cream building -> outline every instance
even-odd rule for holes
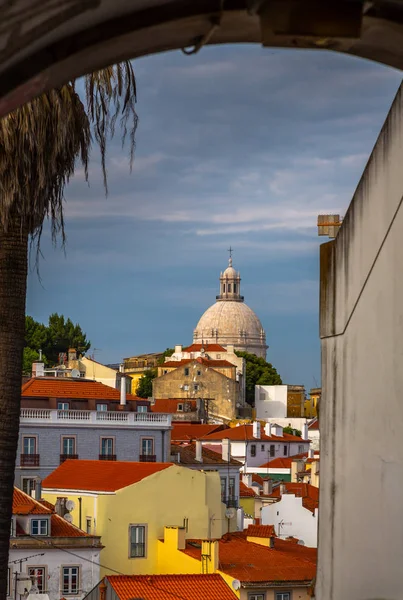
[[[258,316],[244,302],[244,298],[240,292],[240,284],[241,280],[240,273],[235,270],[232,265],[232,260],[230,256],[228,268],[220,276],[220,293],[216,298],[216,303],[206,310],[200,319],[194,331],[193,338],[193,344],[219,344],[225,347],[232,346],[237,350],[245,351],[266,359],[266,335]]]

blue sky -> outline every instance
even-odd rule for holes
[[[318,335],[318,247],[326,239],[317,237],[316,219],[319,212],[345,212],[401,80],[400,72],[373,63],[328,52],[277,50],[248,45],[204,48],[196,57],[173,52],[136,61],[139,122],[134,170],[130,176],[127,155],[117,140],[110,145],[108,163],[110,195],[106,200],[102,187],[98,154],[94,147],[88,188],[79,167],[66,192],[67,252],[52,248],[47,234],[42,241],[44,258],[40,265],[42,283],[32,270],[28,284],[27,313],[44,322],[51,312],[59,312],[80,323],[90,339],[100,362],[116,362],[133,354],[162,350],[177,343],[189,344],[199,317],[216,299],[219,272],[227,265],[229,244],[234,248],[234,266],[241,271],[243,292],[246,302],[257,312],[266,331],[269,346],[268,357],[288,384],[304,383],[307,388],[320,384],[320,347]]]

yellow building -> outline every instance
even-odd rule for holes
[[[312,418],[317,417],[317,409],[321,396],[321,388],[312,388],[310,391],[310,398],[305,400],[304,407],[304,416],[307,418]]]
[[[160,361],[163,360],[163,352],[157,353],[143,354],[123,359],[123,367],[125,374],[130,375],[132,383],[131,393],[136,394],[139,381],[142,376],[148,371],[152,369],[156,369]]]
[[[57,509],[66,512],[69,507],[73,523],[92,533],[100,536],[105,547],[102,551],[100,562],[110,568],[101,568],[102,577],[114,570],[128,574],[158,573],[158,552],[157,541],[164,536],[164,526],[184,526],[186,538],[220,538],[227,530],[236,530],[236,510],[230,519],[226,517],[226,507],[221,501],[221,484],[218,472],[202,472],[169,463],[147,463],[67,460],[43,481],[42,491],[44,499],[56,505]],[[70,504],[67,500],[74,501],[74,507]]]

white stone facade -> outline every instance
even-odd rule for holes
[[[285,538],[291,536],[303,541],[306,546],[313,547],[317,547],[318,523],[318,509],[313,513],[302,505],[302,498],[291,494],[283,494],[281,498],[278,502],[264,506],[261,511],[262,525],[274,525],[276,534],[281,538]]]

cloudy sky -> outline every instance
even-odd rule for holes
[[[139,123],[134,171],[130,176],[127,154],[117,141],[110,146],[108,166],[110,194],[106,200],[101,184],[97,152],[94,148],[90,188],[85,183],[79,168],[66,193],[67,254],[44,239],[40,282],[34,271],[29,276],[27,313],[44,322],[52,311],[62,313],[80,323],[97,350],[94,355],[101,362],[115,362],[137,353],[158,351],[178,343],[189,344],[199,317],[216,299],[219,272],[226,267],[230,244],[234,249],[234,266],[241,271],[244,300],[257,312],[265,328],[269,345],[268,358],[275,365],[286,383],[303,383],[309,388],[320,383],[320,348],[318,334],[318,247],[325,239],[317,237],[316,220],[320,212],[345,212],[402,77],[397,71],[365,61],[332,53],[265,49],[253,45],[206,48],[191,58],[178,52],[136,60]]]

